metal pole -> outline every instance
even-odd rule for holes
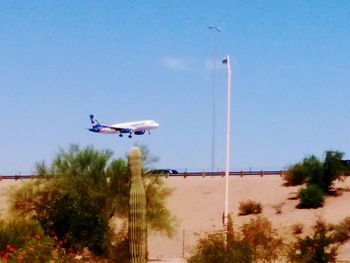
[[[226,57],[223,62],[226,63],[227,67],[227,121],[226,119],[227,124],[226,135],[226,151],[225,172],[225,199],[224,220],[224,227],[227,234],[228,209],[229,207],[229,172],[230,166],[229,168],[230,150],[230,118],[231,98],[230,100],[231,94],[231,86],[230,88],[231,82],[231,74],[230,61],[229,56],[226,56]]]
[[[183,237],[182,252],[182,257],[185,258],[185,229],[183,229]]]

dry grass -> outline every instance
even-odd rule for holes
[[[245,215],[256,214],[260,214],[262,211],[262,205],[259,203],[255,201],[251,200],[247,200],[245,201],[241,201],[239,205],[239,215]]]

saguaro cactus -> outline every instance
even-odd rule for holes
[[[139,148],[133,147],[130,152],[128,158],[131,177],[131,181],[129,201],[129,238],[130,260],[131,263],[146,263],[147,259],[147,241],[146,208],[146,196],[141,175],[141,153]]]

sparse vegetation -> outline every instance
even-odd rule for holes
[[[339,244],[332,239],[331,234],[324,221],[319,219],[316,223],[313,228],[314,232],[312,236],[307,236],[303,238],[297,238],[297,240],[291,247],[288,255],[289,259],[289,262],[301,263],[312,263],[316,262],[318,263],[335,262],[338,248]]]
[[[192,256],[188,260],[189,263],[211,263],[222,262],[226,263],[233,262],[237,262],[248,263],[253,262],[253,258],[252,251],[249,247],[247,241],[242,238],[236,238],[236,234],[234,233],[233,226],[232,218],[230,215],[228,219],[227,236],[227,246],[226,242],[225,232],[219,232],[211,233],[204,237],[199,240]]]
[[[241,231],[245,240],[247,240],[249,247],[252,251],[253,255],[253,262],[278,262],[284,255],[284,251],[285,247],[283,242],[277,231],[273,228],[271,222],[267,219],[261,216],[257,216],[250,219],[250,221],[242,226]]]
[[[194,253],[190,258],[188,262],[191,263],[208,263],[225,262],[229,263],[236,262],[276,262],[284,257],[285,247],[276,230],[272,228],[271,223],[266,219],[261,217],[257,217],[251,219],[248,223],[243,225],[240,232],[234,232],[232,227],[228,227],[227,242],[227,248],[225,245],[225,237],[224,233],[220,232],[209,234],[205,237],[199,240]]]
[[[239,205],[239,215],[243,215],[258,214],[262,212],[262,205],[259,203],[252,200],[248,200],[244,201],[241,201]]]
[[[95,156],[95,150],[88,148],[82,150],[74,146],[67,151],[62,150],[49,168],[43,162],[39,164],[37,170],[43,178],[29,181],[12,196],[13,204],[12,212],[21,215],[21,220],[8,220],[0,222],[0,251],[10,262],[18,257],[29,258],[44,262],[53,261],[71,262],[73,256],[87,248],[95,254],[91,258],[99,255],[125,263],[129,261],[129,241],[125,226],[113,239],[111,230],[108,226],[109,219],[114,215],[126,220],[128,208],[129,175],[125,159],[111,160],[108,151],[98,153],[104,156]],[[249,222],[241,226],[235,233],[231,217],[229,221],[227,240],[223,232],[211,233],[200,240],[189,262],[288,262],[335,262],[338,247],[350,239],[350,217],[346,218],[338,224],[327,225],[319,219],[313,229],[313,233],[307,237],[302,224],[295,224],[290,228],[296,239],[294,243],[284,244],[281,238],[268,220],[262,217],[252,217]],[[300,208],[316,208],[323,205],[325,193],[332,193],[332,182],[326,178],[337,178],[329,171],[341,171],[337,168],[339,156],[331,153],[323,162],[318,162],[316,157],[308,158],[305,164],[305,169],[314,175],[303,180],[308,184],[299,192]],[[152,229],[171,235],[172,229],[170,211],[164,209],[164,199],[170,194],[170,190],[164,187],[161,178],[157,176],[152,177],[142,174],[147,200],[148,231]],[[240,201],[239,215],[261,214],[263,208],[261,204],[252,200]],[[275,214],[281,214],[283,203],[276,203],[273,207]],[[318,169],[320,163],[322,170],[322,179]],[[331,185],[327,192],[324,185]]]
[[[313,227],[313,234],[303,237],[297,236],[303,232],[303,224],[296,224],[292,226],[292,230],[295,235],[296,240],[289,243],[284,243],[282,238],[267,219],[259,216],[250,219],[250,221],[242,226],[239,232],[233,232],[233,227],[229,227],[227,249],[225,246],[225,237],[224,233],[217,233],[209,234],[198,242],[193,254],[188,262],[192,263],[237,262],[269,262],[318,263],[335,262],[339,245],[349,238],[349,223],[350,219],[346,218],[332,229],[321,219],[318,219]],[[338,230],[341,234],[337,236]]]

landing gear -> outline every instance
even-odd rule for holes
[[[128,138],[132,138],[132,134],[130,133],[128,137]]]
[[[119,134],[119,137],[123,137],[123,134]]]

